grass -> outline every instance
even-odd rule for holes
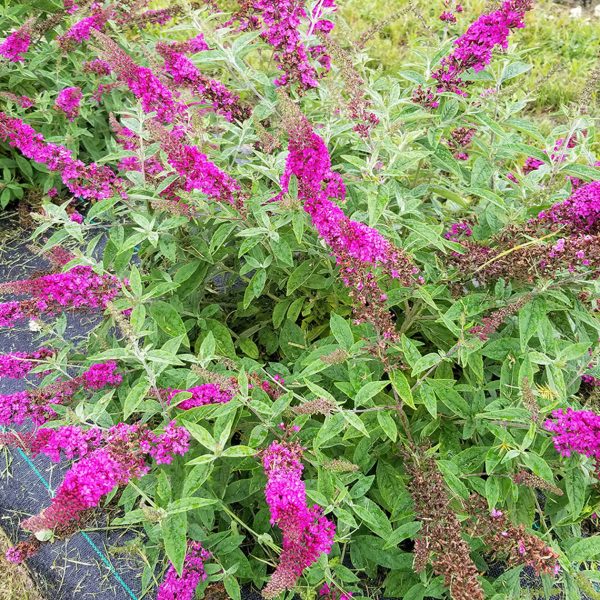
[[[519,50],[527,49],[525,60],[533,65],[533,69],[518,80],[522,89],[535,90],[529,108],[538,113],[558,111],[562,105],[577,101],[591,72],[600,60],[600,29],[597,19],[589,14],[580,19],[572,19],[569,14],[569,7],[562,6],[549,0],[538,0],[526,18],[526,27],[515,32],[510,41]],[[345,40],[358,40],[363,32],[384,22],[386,17],[395,16],[367,43],[367,53],[388,72],[393,72],[401,68],[414,57],[411,53],[418,48],[417,38],[421,37],[424,31],[421,18],[430,26],[443,27],[437,18],[443,9],[443,3],[432,3],[428,0],[397,1],[383,0],[338,0],[341,22],[338,31]],[[479,0],[464,0],[464,12],[458,15],[458,23],[448,28],[448,35],[454,38],[464,32],[470,23],[487,8],[491,8],[492,3]]]
[[[10,544],[8,539],[0,528],[0,600],[42,600],[42,597],[38,591],[26,567],[21,565],[14,565],[5,560],[4,555]]]

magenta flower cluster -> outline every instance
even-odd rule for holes
[[[454,42],[455,47],[451,54],[442,59],[441,66],[432,73],[432,77],[438,82],[437,92],[449,91],[464,96],[468,95],[464,89],[470,85],[468,81],[463,80],[463,76],[471,69],[478,73],[487,67],[491,61],[493,49],[499,47],[506,49],[508,45],[508,39],[512,29],[524,27],[524,15],[532,6],[532,0],[506,0],[499,9],[483,14],[474,22],[470,25],[466,32]]]
[[[12,327],[19,321],[26,318],[27,314],[22,310],[20,302],[12,301],[10,302],[0,303],[0,327]]]
[[[87,199],[99,200],[109,198],[117,192],[124,196],[123,183],[108,166],[92,163],[88,165],[75,158],[70,150],[64,146],[46,142],[43,136],[21,120],[0,112],[0,140],[19,150],[25,157],[45,165],[49,170],[59,172],[63,182],[73,195]]]
[[[8,36],[0,45],[0,55],[12,62],[24,62],[24,54],[28,51],[31,41],[31,33],[29,25],[26,24]]]
[[[212,105],[213,109],[230,121],[237,119],[243,120],[249,116],[249,111],[240,105],[240,97],[233,93],[223,84],[202,74],[190,59],[186,56],[184,52],[196,52],[209,48],[201,35],[184,42],[159,42],[156,46],[156,50],[164,58],[164,68],[166,72],[173,80],[175,84],[189,87],[204,100]]]
[[[327,71],[330,67],[330,59],[321,43],[310,47],[302,40],[300,25],[308,19],[303,0],[254,0],[246,3],[245,14],[242,18],[242,28],[262,28],[262,38],[274,48],[274,58],[277,63],[277,68],[283,72],[274,82],[278,86],[297,84],[302,89],[317,88],[319,75],[310,60],[314,60]],[[330,20],[320,18],[324,8],[335,10],[335,0],[326,0],[316,5],[312,15],[309,35],[316,31],[328,34],[334,26]]]
[[[76,4],[74,0],[64,0],[63,5],[65,11],[69,14],[76,12],[79,10],[79,6]]]
[[[142,165],[136,156],[128,156],[119,160],[118,167],[124,171],[133,171],[144,172],[146,176],[151,177],[158,175],[163,171],[163,167],[160,161],[156,156],[152,156],[146,159]],[[110,116],[110,124],[117,141],[125,150],[137,152],[140,148],[140,139],[138,135],[128,128],[120,124],[116,119]]]
[[[314,563],[322,553],[328,554],[331,549],[335,532],[335,525],[324,516],[319,506],[308,507],[306,503],[306,489],[301,477],[303,469],[301,461],[303,449],[298,444],[274,441],[263,453],[262,462],[267,478],[265,497],[270,510],[271,524],[277,524],[282,531],[283,547],[279,563],[269,582],[262,592],[264,598],[273,598],[283,591],[292,588],[304,570]]]
[[[96,309],[103,308],[119,294],[121,287],[121,281],[115,276],[108,274],[97,275],[90,266],[80,264],[63,273],[56,273],[32,279],[16,281],[4,284],[0,287],[0,292],[4,293],[8,292],[19,295],[26,294],[31,295],[31,299],[18,302],[0,303],[0,326],[13,326],[18,320],[43,314],[51,315],[66,309]]]
[[[459,160],[468,160],[469,155],[466,151],[471,144],[473,138],[476,132],[476,129],[471,127],[459,127],[452,130],[448,142],[448,148],[452,151],[455,158]]]
[[[44,454],[54,462],[58,463],[63,458],[70,460],[81,458],[100,445],[102,437],[102,432],[98,427],[85,431],[76,426],[63,426],[57,429],[45,428],[38,429],[34,432],[0,433],[0,444],[4,446],[17,447],[27,451],[33,456]]]
[[[600,378],[598,378],[590,374],[584,374],[581,378],[582,382],[592,386],[595,387],[600,387]]]
[[[444,233],[444,237],[448,240],[458,242],[461,238],[466,237],[472,236],[472,230],[470,225],[465,221],[453,223],[448,231]]]
[[[16,352],[0,355],[0,378],[4,377],[14,379],[20,379],[24,377],[43,360],[54,355],[54,351],[47,348],[42,348],[33,352]]]
[[[163,123],[171,123],[179,116],[185,115],[186,108],[176,100],[173,93],[153,72],[150,68],[137,65],[116,43],[107,36],[97,31],[96,36],[102,48],[101,52],[103,60],[109,65],[111,70],[121,82],[126,84],[130,90],[141,102],[143,110],[147,113],[156,112],[156,118]]]
[[[164,427],[164,433],[158,434],[146,429],[140,439],[140,449],[154,459],[157,464],[170,464],[175,455],[183,455],[188,452],[190,439],[189,432],[184,428],[176,425],[175,421],[172,421]]]
[[[70,87],[62,90],[58,95],[54,106],[59,110],[63,112],[69,121],[73,121],[78,116],[80,104],[83,96],[80,87]]]
[[[320,236],[332,249],[338,263],[349,260],[361,265],[379,266],[390,276],[410,284],[418,273],[418,269],[412,265],[408,266],[402,253],[397,249],[376,230],[362,223],[349,219],[340,207],[329,198],[335,198],[342,201],[345,197],[345,188],[343,180],[339,174],[331,170],[331,159],[325,143],[321,137],[317,135],[307,123],[303,122],[290,137],[285,170],[280,182],[284,191],[288,192],[291,175],[295,175],[298,181],[299,196],[304,202],[304,209],[311,217],[313,224]]]
[[[94,364],[82,375],[84,382],[86,388],[92,390],[99,390],[109,385],[114,386],[120,385],[122,382],[122,376],[117,370],[117,363],[114,361],[106,361],[106,362]]]
[[[180,188],[187,192],[198,190],[213,200],[229,203],[235,206],[239,206],[241,202],[240,187],[235,179],[220,169],[204,154],[195,146],[184,144],[175,133],[164,130],[161,133],[161,147],[166,154],[168,162],[181,177]]]
[[[553,151],[550,155],[550,161],[558,163],[564,162],[566,158],[565,150],[559,153],[557,152],[562,149],[565,144],[564,138],[559,138],[554,145]],[[544,164],[543,160],[530,156],[528,156],[524,164],[523,169],[524,174],[527,174],[540,168]],[[574,135],[567,140],[566,149],[573,149],[577,144],[577,140]],[[544,154],[548,154],[544,150]]]
[[[170,565],[162,582],[158,590],[157,596],[157,600],[193,600],[195,597],[195,590],[199,583],[206,580],[207,576],[205,571],[204,564],[211,556],[209,552],[205,550],[200,542],[195,542],[189,541],[188,545],[181,576],[178,575],[173,565]]]
[[[569,198],[562,202],[554,205],[549,209],[540,213],[538,217],[540,221],[559,225],[573,231],[589,233],[600,233],[600,181],[594,181],[578,187]]]
[[[105,10],[97,3],[92,4],[92,13],[88,16],[74,23],[67,32],[58,38],[58,43],[63,49],[67,49],[74,44],[78,44],[89,39],[93,31],[102,31],[108,21],[112,16],[112,11],[110,8]]]
[[[68,403],[81,388],[92,391],[96,391],[108,385],[119,385],[122,379],[121,375],[116,372],[117,367],[116,363],[110,361],[106,363],[101,363],[91,366],[80,376],[70,379],[57,381],[47,386],[31,390],[14,392],[9,394],[0,395],[0,425],[5,426],[14,424],[19,425],[30,419],[37,425],[42,424],[55,415],[54,406]]]
[[[548,419],[543,426],[554,434],[553,441],[555,448],[562,456],[569,457],[573,453],[581,454],[594,459],[600,465],[600,415],[591,411],[568,408],[564,410],[557,410],[552,413],[552,419]]]
[[[209,404],[227,403],[231,400],[234,394],[232,390],[226,390],[215,384],[211,383],[207,383],[184,390],[176,389],[171,389],[167,390],[167,396],[169,404],[177,393],[188,392],[192,394],[191,398],[184,400],[177,405],[177,408],[185,410]]]

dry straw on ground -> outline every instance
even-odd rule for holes
[[[36,587],[26,567],[21,565],[15,565],[10,563],[5,560],[4,555],[6,550],[10,544],[3,531],[0,528],[0,600],[43,600]]]

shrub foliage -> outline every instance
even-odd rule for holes
[[[517,43],[537,9],[527,0],[508,0],[483,12],[447,2],[439,19],[425,19],[416,11],[404,13],[419,33],[409,59],[397,71],[381,73],[369,58],[369,36],[338,27],[334,0],[242,0],[238,3],[182,1],[167,8],[148,8],[143,0],[101,3],[37,0],[32,3],[6,2],[2,12],[0,144],[4,177],[0,202],[6,208],[21,200],[37,208],[35,238],[52,266],[39,278],[1,284],[0,325],[40,330],[40,349],[1,356],[0,377],[42,377],[39,387],[0,397],[4,443],[73,463],[48,508],[21,524],[31,535],[8,553],[16,563],[59,536],[84,528],[95,513],[119,506],[111,525],[136,528],[145,556],[143,587],[163,600],[190,598],[222,583],[229,598],[240,598],[240,584],[253,583],[267,597],[301,597],[520,598],[520,573],[534,572],[545,595],[560,585],[570,599],[594,590],[594,561],[600,553],[597,480],[600,455],[599,371],[600,171],[595,164],[594,75],[548,136],[525,111],[532,92],[521,87],[531,49]],[[82,346],[65,337],[68,314],[86,311],[96,315],[96,325]]]

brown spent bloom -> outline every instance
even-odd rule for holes
[[[306,402],[298,406],[293,407],[292,410],[295,414],[302,414],[311,415],[316,414],[329,415],[338,410],[336,403],[324,398],[317,398]]]
[[[456,252],[451,254],[449,259],[451,264],[467,278],[476,280],[482,285],[502,278],[519,280],[528,283],[533,283],[540,277],[547,276],[554,277],[557,271],[569,272],[582,263],[582,255],[586,260],[585,265],[591,272],[592,277],[600,276],[600,234],[570,233],[565,231],[565,237],[561,238],[559,233],[542,235],[530,223],[525,225],[509,227],[498,236],[493,247],[482,245],[471,240],[460,241],[466,253],[462,254]]]
[[[276,136],[272,135],[258,119],[255,118],[253,122],[258,139],[256,144],[257,148],[270,155],[273,151],[281,146],[281,140]]]
[[[563,492],[561,489],[538,476],[523,470],[522,470],[512,476],[512,479],[516,484],[552,493],[559,496],[563,496]]]
[[[538,537],[526,531],[523,525],[515,526],[511,524],[501,511],[489,512],[486,498],[476,495],[472,495],[467,505],[470,521],[468,525],[470,535],[482,538],[486,546],[495,557],[501,557],[505,559],[510,567],[523,564],[532,567],[537,574],[556,574],[559,568],[557,560],[559,555]]]
[[[462,537],[461,526],[456,513],[452,508],[446,485],[434,459],[422,454],[417,458],[406,455],[405,467],[412,478],[407,487],[414,501],[416,517],[423,525],[414,547],[415,556],[414,563],[414,570],[421,573],[430,561],[435,574],[443,576],[445,585],[449,588],[451,597],[455,600],[484,600],[485,596],[478,578],[478,570],[470,556],[470,547]]]
[[[344,459],[332,459],[334,460],[326,461],[323,465],[325,469],[340,473],[355,472],[359,471],[360,467],[351,462]]]
[[[533,294],[527,294],[517,300],[493,312],[489,315],[481,320],[481,324],[473,327],[468,332],[477,336],[480,340],[485,341],[497,330],[507,317],[515,314],[526,304],[532,299]]]
[[[522,381],[521,390],[523,404],[530,413],[533,421],[536,423],[540,423],[540,416],[539,407],[528,378],[524,377]]]
[[[342,364],[348,359],[349,355],[345,350],[341,349],[337,349],[332,352],[326,355],[321,356],[320,360],[326,364],[331,365]]]
[[[197,365],[192,365],[191,370],[203,380],[203,381],[213,383],[223,389],[231,389],[233,390],[237,388],[237,382],[235,377],[217,373],[201,367]]]
[[[52,541],[41,541],[33,533],[25,540],[18,543],[7,551],[7,559],[11,562],[18,564],[35,555],[40,550],[43,545]],[[53,538],[58,538],[65,539],[80,531],[80,528],[90,521],[94,511],[92,508],[81,513],[80,520],[76,523],[61,524],[54,529],[53,534]]]
[[[321,32],[320,38],[322,43],[334,61],[339,67],[341,76],[344,82],[345,89],[349,97],[346,104],[349,117],[356,122],[354,129],[362,137],[367,137],[373,127],[379,123],[379,119],[374,113],[370,111],[371,103],[366,95],[365,88],[365,82],[354,66],[352,58],[335,40]]]
[[[579,103],[579,111],[583,114],[589,113],[590,107],[593,103],[593,97],[596,93],[596,100],[600,96],[598,93],[600,86],[600,52],[599,54],[594,68],[590,73],[585,83],[585,85],[580,95],[578,105]]]
[[[348,290],[349,295],[353,302],[354,324],[370,323],[382,337],[391,342],[397,341],[399,337],[395,327],[395,315],[386,307],[387,296],[381,288],[372,271],[368,271],[364,268],[358,268],[354,260],[341,256],[338,260],[340,273]],[[411,264],[407,258],[407,265]]]

